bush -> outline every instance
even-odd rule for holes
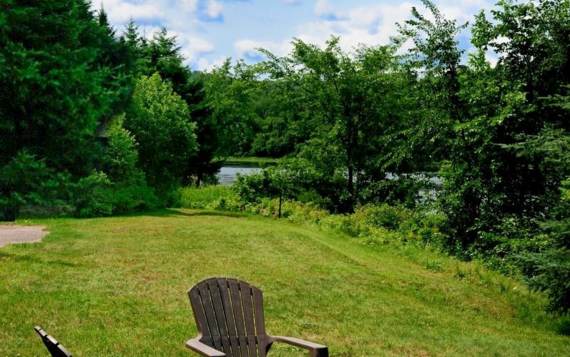
[[[248,175],[238,175],[237,180],[232,187],[233,190],[244,204],[259,203],[261,202],[262,198],[273,197],[277,194],[273,184],[272,183],[269,171],[265,170],[260,171],[260,172]]]
[[[258,173],[245,176],[239,176],[237,182],[232,186],[243,204],[256,204],[260,203],[262,199],[269,199],[281,197],[282,201],[288,200],[314,204],[323,207],[329,207],[333,206],[330,199],[323,199],[327,195],[323,195],[318,191],[327,188],[335,188],[319,179],[312,166],[304,160],[300,159],[281,160],[279,165],[267,168]]]
[[[557,332],[562,335],[569,336],[570,336],[570,316],[565,316],[561,317],[557,327]]]
[[[406,208],[395,206],[391,206],[387,204],[383,204],[379,205],[368,205],[357,209],[354,215],[356,219],[362,220],[363,224],[374,227],[381,227],[393,230],[398,230],[402,224],[412,217],[412,212]]]
[[[137,143],[133,135],[123,127],[125,116],[124,114],[115,118],[106,132],[108,139],[108,143],[105,149],[105,154],[103,159],[104,171],[113,182],[122,182],[129,181],[134,176],[139,176],[141,171],[137,168],[138,158]]]
[[[66,185],[67,176],[63,174],[55,174],[51,169],[47,167],[44,161],[22,150],[9,163],[0,168],[0,220],[15,220],[22,206],[27,205],[43,205],[48,204],[60,194],[61,187]]]
[[[407,175],[400,175],[400,176],[373,182],[366,186],[359,194],[360,201],[365,203],[378,204],[387,203],[393,205],[403,205],[410,208],[415,208],[422,198],[422,192],[429,192],[435,189],[434,185],[431,183],[427,177],[423,177]]]
[[[108,216],[112,214],[113,210],[113,194],[111,182],[105,173],[95,171],[90,175],[79,180],[74,186],[73,202],[74,210],[74,215],[78,217],[89,217]]]
[[[525,260],[525,274],[528,278],[531,288],[546,292],[550,299],[550,309],[554,311],[559,311],[565,313],[570,312],[570,250],[565,248],[559,249],[549,249],[539,254],[535,254],[527,255]]]
[[[139,211],[157,208],[157,207],[161,206],[159,200],[156,196],[153,189],[148,186],[143,182],[141,183],[132,183],[125,185],[114,185],[111,195],[112,214],[121,214],[135,211]]]

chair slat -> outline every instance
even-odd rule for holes
[[[226,325],[226,314],[223,307],[223,303],[221,297],[220,287],[217,280],[211,280],[208,282],[208,286],[210,293],[214,310],[215,317],[221,339],[222,351],[230,356],[232,354],[231,347],[229,341],[229,332]]]
[[[244,316],[245,326],[248,345],[250,357],[257,357],[257,352],[256,335],[255,331],[253,311],[252,304],[253,304],[251,287],[247,284],[239,282],[240,289],[242,305]]]
[[[257,348],[258,346],[258,356],[265,356],[267,349],[267,345],[268,341],[266,334],[264,322],[263,302],[263,298],[261,290],[253,288],[252,290],[253,308],[255,324],[256,331],[256,335],[258,339]]]
[[[211,334],[205,313],[205,310],[198,289],[191,289],[188,294],[190,299],[192,308],[194,312],[195,319],[199,330],[204,335],[210,336]]]
[[[207,321],[209,327],[210,337],[212,341],[212,347],[218,350],[222,350],[221,338],[215,315],[213,303],[207,283],[200,286],[199,289],[200,294],[204,308]]]
[[[237,280],[233,279],[228,279],[228,283],[229,287],[233,313],[234,313],[234,319],[236,326],[238,340],[240,347],[241,357],[248,357],[248,353],[244,320],[241,302],[241,296],[239,290],[239,285]]]
[[[219,278],[217,281],[220,288],[221,297],[225,314],[227,325],[229,337],[229,342],[234,355],[241,355],[241,352],[239,344],[237,329],[236,327],[234,313],[231,301],[230,293],[229,288],[229,283],[228,279]]]

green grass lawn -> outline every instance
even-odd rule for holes
[[[475,264],[460,263],[450,258],[418,249],[363,245],[352,239],[316,229],[258,217],[245,217],[202,211],[165,211],[146,215],[110,218],[36,220],[20,222],[46,224],[51,232],[42,243],[0,248],[0,356],[42,356],[47,354],[31,328],[37,323],[62,341],[76,356],[158,356],[193,355],[183,347],[185,340],[196,335],[196,330],[186,292],[192,285],[206,277],[227,276],[247,280],[264,290],[268,333],[295,336],[330,345],[331,356],[446,355],[564,356],[570,352],[570,338],[556,335],[542,311],[544,300],[515,282],[484,270]],[[273,356],[305,356],[302,352],[287,347],[275,349]]]

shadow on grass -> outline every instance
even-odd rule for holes
[[[145,215],[143,216],[162,217],[171,217],[180,216],[191,217],[210,216],[214,216],[234,218],[238,218],[247,217],[249,214],[238,212],[223,211],[207,210],[196,210],[184,211],[181,209],[177,209],[169,208],[155,211],[141,212],[137,214],[133,214],[128,216],[138,216]]]
[[[19,217],[19,220],[47,219],[52,218],[78,220],[92,220],[109,218],[128,217],[140,217],[144,216],[153,217],[169,217],[184,216],[188,217],[209,216],[216,216],[232,218],[242,218],[252,216],[248,213],[199,209],[167,208],[166,209],[144,210],[112,215],[111,216],[97,217],[81,217],[67,216],[49,217],[31,216]]]
[[[75,263],[68,262],[63,260],[56,259],[52,260],[39,259],[33,256],[29,255],[19,255],[0,251],[0,261],[7,259],[12,259],[17,262],[21,262],[28,263],[46,265],[55,265],[65,267],[80,267],[80,265]]]

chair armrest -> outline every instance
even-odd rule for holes
[[[200,340],[196,338],[194,339],[188,340],[186,343],[186,347],[203,356],[210,357],[224,357],[227,355],[226,354],[215,349],[199,341]]]
[[[327,346],[292,337],[278,336],[272,336],[272,342],[282,342],[294,346],[306,349],[310,352],[310,357],[328,357],[328,350]]]
[[[34,329],[39,336],[41,337],[42,341],[52,356],[65,357],[72,357],[71,353],[54,338],[48,334],[39,326],[35,326]]]

